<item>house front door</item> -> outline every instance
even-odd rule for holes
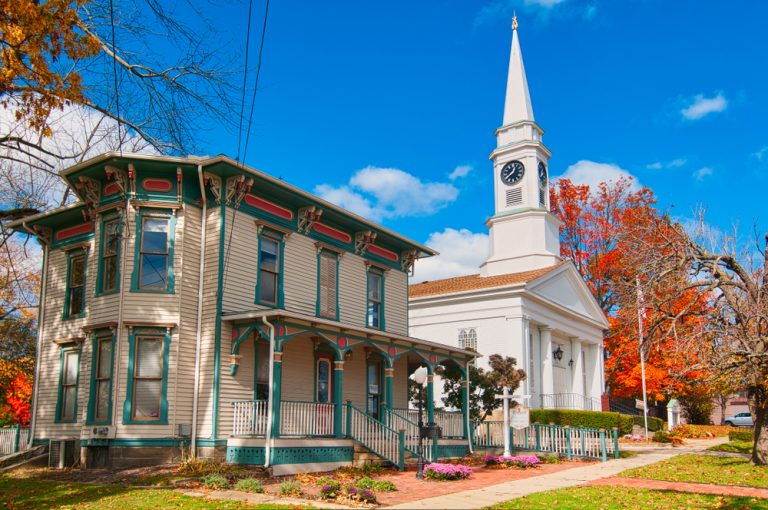
[[[381,418],[381,378],[382,374],[381,369],[381,362],[378,360],[369,360],[367,364],[367,390],[366,388],[367,396],[366,412],[372,417],[378,420]]]

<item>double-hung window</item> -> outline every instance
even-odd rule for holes
[[[148,216],[142,218],[140,247],[139,254],[139,271],[138,286],[140,290],[169,291],[169,270],[171,223],[171,217]]]
[[[325,249],[319,252],[318,300],[318,316],[329,318],[334,320],[338,319],[337,289],[338,277],[338,254]]]
[[[84,250],[80,250],[70,254],[68,258],[68,275],[66,293],[64,317],[67,318],[83,317],[85,306],[86,254]]]
[[[384,277],[382,271],[375,269],[369,269],[367,276],[367,327],[381,329],[383,328],[383,287]]]
[[[118,267],[119,261],[119,241],[120,221],[118,217],[104,222],[102,226],[101,250],[100,254],[101,260],[100,271],[100,285],[99,292],[106,294],[119,290],[119,285],[118,281],[119,275]]]
[[[134,360],[132,388],[132,407],[131,420],[138,421],[159,421],[162,415],[164,360],[164,336],[136,336],[134,348]]]
[[[111,332],[105,334],[101,334],[96,337],[94,341],[94,360],[92,376],[92,381],[90,417],[90,422],[99,423],[109,423],[111,420],[111,400],[113,360],[113,337]]]
[[[281,240],[270,235],[262,234],[260,237],[258,263],[258,290],[257,295],[259,303],[277,306],[279,305],[279,300],[280,260],[281,252],[280,248]]]
[[[62,351],[59,392],[56,418],[58,422],[72,422],[76,421],[77,407],[77,392],[79,372],[79,365],[80,351],[76,349]]]

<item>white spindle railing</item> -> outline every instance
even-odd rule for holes
[[[6,455],[14,453],[18,451],[26,450],[28,445],[28,440],[29,428],[22,428],[12,427],[10,428],[0,428],[0,455]]]
[[[602,410],[602,406],[600,400],[575,393],[557,393],[555,394],[543,394],[540,396],[541,400],[541,407],[545,409],[558,409],[587,410],[598,411]]]
[[[333,427],[334,403],[328,403],[304,402],[296,401],[284,401],[281,403],[280,418],[280,434],[287,436],[332,436],[334,433]]]
[[[387,426],[348,403],[347,410],[348,435],[376,454],[388,460],[402,469],[404,461],[402,456],[400,436],[399,432]]]
[[[404,430],[404,441],[405,449],[409,451],[413,456],[418,456],[418,446],[419,442],[418,423],[402,416],[399,411],[386,411],[388,427],[396,431]],[[431,462],[434,461],[433,454],[433,440],[425,439],[422,444],[424,451],[424,458]],[[416,417],[418,420],[417,413],[416,411]]]
[[[442,436],[448,438],[464,438],[464,423],[463,425],[464,416],[461,411],[454,411],[434,410],[434,416],[435,424],[441,427],[442,431]],[[418,411],[410,409],[393,409],[394,413],[414,423],[418,423]],[[426,411],[424,411],[424,419],[426,423]]]
[[[263,400],[257,401],[237,401],[233,402],[233,436],[256,435],[266,435],[268,418],[267,413],[267,401]]]

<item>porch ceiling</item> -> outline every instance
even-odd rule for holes
[[[312,327],[321,325],[338,331],[339,334],[357,336],[375,340],[391,342],[412,347],[416,347],[461,358],[471,359],[481,357],[479,353],[469,350],[454,348],[445,344],[374,329],[356,326],[341,322],[280,309],[269,309],[267,310],[257,310],[227,314],[222,314],[222,319],[233,323],[265,318],[269,320],[288,319]]]

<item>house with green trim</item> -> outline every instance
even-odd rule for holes
[[[106,153],[61,172],[78,202],[13,222],[12,228],[37,238],[43,247],[43,273],[30,442],[75,445],[85,467],[163,463],[187,454],[270,467],[277,473],[325,470],[348,464],[364,456],[377,457],[401,466],[408,455],[415,454],[418,437],[414,414],[409,410],[408,377],[419,366],[427,367],[426,420],[442,426],[442,437],[428,440],[428,458],[464,455],[470,445],[468,413],[435,410],[432,372],[440,365],[457,367],[465,377],[475,352],[408,336],[408,276],[415,259],[436,254],[432,250],[271,176],[224,156],[198,158]]]

